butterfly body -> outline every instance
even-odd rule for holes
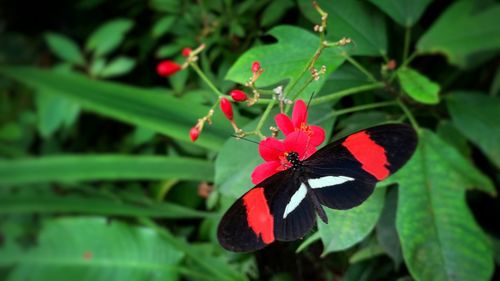
[[[306,159],[301,160],[297,152],[291,151],[286,156],[289,168],[267,178],[248,191],[231,206],[222,219],[218,229],[218,239],[223,247],[232,251],[253,251],[264,247],[276,240],[285,241],[292,241],[303,237],[314,227],[317,215],[323,222],[329,223],[323,207],[344,210],[358,206],[372,194],[376,183],[386,178],[400,168],[412,155],[416,147],[417,139],[415,131],[410,126],[399,124],[388,124],[363,130],[327,145]]]

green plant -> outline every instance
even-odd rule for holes
[[[56,280],[74,276],[84,279],[176,280],[182,278],[193,280],[299,280],[303,279],[342,280],[488,280],[498,276],[498,222],[489,217],[498,210],[500,135],[499,107],[500,73],[497,65],[500,42],[500,6],[496,2],[463,0],[454,2],[357,0],[318,1],[317,7],[309,1],[204,1],[197,5],[184,1],[154,0],[148,4],[125,1],[123,5],[101,1],[80,1],[76,8],[68,9],[66,17],[93,14],[81,21],[81,27],[71,32],[43,24],[34,39],[17,29],[12,18],[5,19],[6,31],[0,38],[0,96],[0,274],[6,280]],[[217,243],[214,233],[223,210],[252,186],[250,174],[260,162],[256,144],[232,138],[231,134],[257,141],[275,133],[273,115],[290,110],[290,101],[311,98],[309,122],[323,126],[330,141],[367,126],[390,121],[408,122],[419,131],[419,146],[413,158],[401,171],[380,184],[373,196],[361,206],[348,211],[328,210],[329,224],[319,222],[318,229],[299,242],[274,245],[260,252],[240,255],[224,251]],[[230,100],[232,90],[245,91],[248,100],[232,103],[233,116],[230,123],[218,108],[221,97]],[[158,59],[171,59],[183,67],[163,80],[153,71]],[[45,65],[46,47],[59,59],[49,61],[50,69],[13,64],[20,61]],[[185,47],[194,49],[187,57],[181,55]],[[107,21],[110,6],[115,20]],[[189,135],[193,127],[197,129],[196,139]]]

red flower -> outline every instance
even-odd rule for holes
[[[314,146],[318,146],[324,141],[325,137],[325,132],[321,127],[307,124],[307,109],[306,105],[303,100],[297,100],[294,106],[291,120],[287,115],[283,114],[279,114],[275,116],[275,121],[277,125],[284,134],[286,136],[294,132],[300,131],[306,133],[310,139],[310,143]]]
[[[199,136],[200,132],[199,128],[197,127],[199,126],[196,126],[192,127],[189,134],[190,134],[191,141],[194,142],[196,141]]]
[[[304,160],[316,152],[316,147],[309,142],[309,138],[307,134],[301,131],[297,131],[291,133],[286,136],[285,140],[281,141],[271,137],[267,138],[259,143],[259,152],[261,156],[266,162],[257,166],[254,170],[251,176],[253,184],[257,184],[276,173],[290,168],[292,165],[287,159],[287,155],[292,152],[296,152],[298,155],[300,160]]]
[[[183,55],[181,56],[188,57],[192,51],[192,49],[190,48],[183,48],[181,54]]]
[[[222,98],[220,102],[220,108],[228,120],[232,121],[233,119],[233,112],[231,102],[227,99],[226,98]]]
[[[251,69],[253,73],[255,73],[259,71],[261,67],[260,62],[256,61],[254,62],[253,63]]]
[[[159,76],[166,77],[170,76],[174,74],[182,69],[180,65],[173,61],[169,60],[164,60],[159,63],[156,70]]]
[[[230,93],[230,95],[235,102],[241,102],[247,100],[248,97],[247,96],[244,91],[238,90],[232,90]]]

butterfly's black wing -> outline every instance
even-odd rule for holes
[[[288,241],[299,239],[312,229],[315,222],[315,210],[310,198],[304,186],[300,184],[296,170],[289,169],[271,176],[251,189],[235,202],[224,215],[219,225],[217,234],[220,244],[226,249],[233,251],[253,251],[263,248],[275,240]]]
[[[355,133],[327,145],[303,162],[304,171],[314,192],[321,204],[334,209],[349,209],[359,205],[367,199],[373,191],[376,183],[386,178],[395,172],[407,162],[415,150],[417,143],[417,137],[415,132],[410,126],[402,124],[388,124],[374,127]]]

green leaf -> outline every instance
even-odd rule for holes
[[[369,0],[388,15],[395,21],[401,25],[406,27],[410,27],[414,25],[420,18],[423,13],[432,0]]]
[[[46,222],[38,238],[37,245],[22,255],[12,255],[0,257],[0,264],[7,265],[15,263],[16,265],[9,275],[8,281],[23,280],[119,280],[177,280],[179,267],[183,254],[176,250],[155,231],[147,228],[130,226],[118,221],[109,221],[104,218],[64,218],[51,220]]]
[[[73,195],[41,194],[32,192],[20,194],[8,192],[0,194],[0,214],[30,214],[73,213],[93,215],[114,216],[149,217],[157,218],[176,219],[207,218],[213,216],[209,213],[195,210],[176,204],[165,202],[159,203],[151,202],[140,204],[136,202],[128,202],[120,200],[112,200],[107,198]]]
[[[269,31],[270,35],[276,38],[278,42],[274,44],[256,47],[244,53],[229,70],[225,78],[244,85],[252,75],[251,68],[253,61],[259,61],[265,73],[257,80],[257,86],[262,87],[273,85],[286,79],[290,79],[289,85],[295,82],[306,67],[313,56],[319,44],[319,38],[309,32],[299,28],[290,26],[278,26]],[[337,49],[328,48],[324,50],[316,64],[317,67],[325,64],[327,72],[326,76],[337,68],[344,62],[344,58],[340,56]],[[324,78],[320,81],[324,82]]]
[[[489,243],[485,235],[476,223],[472,214],[468,208],[465,199],[465,192],[467,188],[475,187],[491,193],[496,192],[490,180],[483,175],[456,150],[430,131],[422,130],[417,150],[411,159],[391,180],[400,183],[396,226],[401,242],[404,259],[413,277],[417,280],[490,280],[493,270],[493,258]]]
[[[61,34],[53,33],[45,33],[45,39],[52,52],[61,59],[70,63],[82,66],[85,64],[85,61],[78,45],[71,39]]]
[[[74,156],[66,155],[64,156],[48,156],[40,158],[34,158],[7,160],[0,159],[0,185],[7,185],[48,182],[67,182],[97,180],[147,180],[181,179],[196,180],[213,180],[213,167],[211,163],[203,160],[177,157],[145,156],[103,155],[96,155]]]
[[[470,0],[463,0],[456,2],[443,13],[440,17],[424,35],[419,40],[417,44],[418,51],[422,53],[441,53],[447,56],[450,63],[463,67],[465,67],[470,64],[474,54],[486,51],[493,51],[500,48],[500,26],[498,23],[498,19],[500,12],[500,4],[496,3],[491,5],[480,10],[477,8],[478,2]]]
[[[134,23],[132,20],[126,19],[115,19],[105,23],[92,33],[88,39],[86,45],[86,49],[94,52],[95,57],[103,56],[110,53],[120,45],[124,38],[125,33],[126,33],[133,27]]]
[[[324,11],[328,13],[327,28],[327,39],[332,42],[337,41],[344,37],[352,38],[356,46],[349,52],[356,55],[378,56],[387,54],[387,37],[386,26],[383,14],[372,8],[369,4],[364,1],[356,0],[322,0],[317,2]],[[316,24],[321,21],[320,16],[317,11],[313,8],[310,0],[299,0],[298,3],[303,14],[312,22]]]
[[[189,130],[196,123],[196,119],[207,114],[209,108],[178,99],[169,95],[164,91],[143,89],[122,84],[95,80],[76,74],[62,74],[30,67],[0,67],[0,73],[36,88],[50,90],[52,94],[66,97],[78,103],[84,108],[119,120],[127,123],[142,126],[164,134],[178,140],[189,142]],[[213,150],[219,149],[227,137],[231,135],[232,129],[221,113],[216,113],[213,118],[214,124],[206,127],[195,144]]]
[[[176,19],[175,16],[170,15],[166,15],[156,22],[151,31],[153,38],[158,38],[160,37],[170,30],[174,23]]]
[[[453,121],[454,126],[465,136],[481,149],[481,150],[496,166],[500,168],[500,116],[498,113],[500,106],[500,98],[488,96],[479,92],[453,92],[447,99],[447,105]]]
[[[151,0],[150,2],[150,6],[155,10],[162,12],[178,13],[181,9],[181,4],[180,0]]]
[[[389,256],[390,256],[394,263],[396,268],[401,264],[403,258],[402,255],[400,242],[396,228],[396,219],[397,203],[398,190],[395,188],[389,188],[386,197],[386,201],[379,220],[376,227],[377,240],[379,245],[385,252]]]
[[[443,140],[449,144],[455,147],[460,153],[466,157],[469,157],[471,154],[471,149],[469,145],[468,141],[465,137],[456,127],[450,120],[440,120],[436,129],[437,135]]]
[[[397,74],[402,87],[407,94],[415,100],[422,103],[427,104],[435,104],[439,103],[439,96],[440,86],[415,70],[406,67],[398,70]]]
[[[37,108],[38,120],[38,129],[41,135],[45,138],[49,137],[59,128],[64,125],[71,126],[78,115],[80,110],[79,105],[66,98],[48,93],[41,90],[38,95],[35,96],[35,100]]]
[[[174,236],[164,228],[161,228],[152,221],[148,219],[142,219],[142,223],[159,232],[163,238],[173,245],[177,250],[182,252],[200,268],[207,272],[208,276],[212,276],[216,277],[216,280],[223,281],[239,281],[248,280],[245,275],[229,266],[228,262],[212,256],[202,251],[197,247],[195,247],[191,244]]]
[[[349,259],[349,263],[355,263],[367,260],[384,254],[384,249],[379,245],[375,243],[371,244],[366,247],[362,248],[354,253]]]
[[[325,224],[318,220],[318,229],[324,246],[323,255],[324,256],[331,252],[340,251],[347,249],[364,239],[374,228],[384,205],[385,188],[377,188],[374,192],[364,203],[359,206],[349,210],[336,210],[325,208],[325,211],[328,217],[329,224]]]
[[[133,59],[128,57],[124,57],[122,56],[116,58],[108,63],[102,70],[99,75],[99,76],[103,78],[107,78],[119,76],[129,73],[133,68],[137,62]]]

